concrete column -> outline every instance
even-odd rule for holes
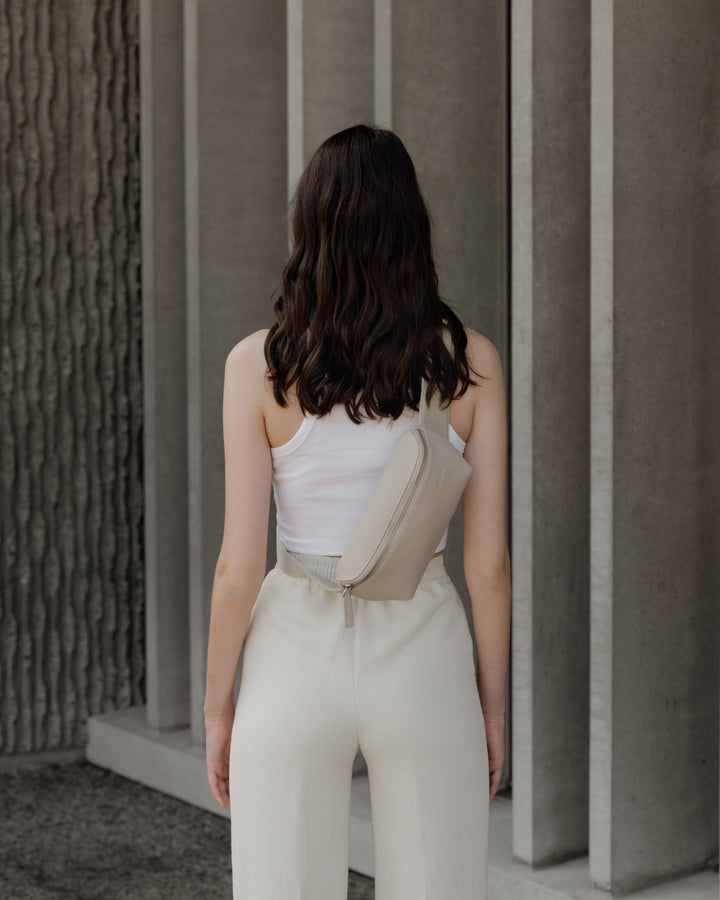
[[[287,199],[286,106],[286,4],[280,0],[255,0],[240,4],[231,0],[185,0],[185,122],[187,253],[189,518],[191,713],[193,739],[200,744],[204,741],[203,709],[210,600],[215,566],[221,543],[224,512],[224,458],[222,432],[222,396],[225,358],[240,338],[272,323],[272,298],[286,254],[284,219]]]
[[[320,143],[333,133],[359,123],[371,124],[373,115],[373,5],[365,0],[287,0],[288,34],[288,184],[291,192],[309,158]]]
[[[632,4],[594,0],[592,7],[592,414],[590,876],[597,887],[622,891],[704,867],[718,852],[718,597],[720,593],[720,462],[717,398],[720,394],[720,258],[716,250],[720,244],[720,67],[717,54],[720,6],[712,0],[676,4],[668,0],[641,0]]]
[[[375,106],[377,122],[392,128],[408,147],[431,214],[441,296],[456,308],[464,321],[490,338],[507,362],[507,210],[508,206],[506,61],[507,55],[507,8],[505,0],[478,5],[464,0],[422,0],[375,0]],[[462,570],[462,515],[460,506],[450,525],[447,554],[448,568],[462,592],[469,616],[470,607]]]
[[[146,617],[146,692],[148,725],[164,729],[185,726],[189,723],[190,706],[188,602],[187,439],[185,273],[185,222],[184,215],[182,6],[173,0],[143,0],[140,7],[141,46],[141,77],[142,247],[144,438]]]
[[[455,0],[449,9],[445,0],[425,0],[420,6],[410,0],[395,0],[386,18],[390,18],[390,51],[387,35],[377,34],[380,41],[378,57],[385,53],[385,64],[390,66],[390,125],[406,144],[413,160],[433,218],[435,247],[442,294],[461,309],[470,322],[504,349],[507,331],[505,297],[507,247],[505,229],[497,225],[507,220],[506,109],[506,14],[503,0],[481,5]],[[379,116],[387,116],[388,104],[379,93],[384,76],[380,57],[377,71]],[[378,20],[378,33],[384,23]]]
[[[513,856],[530,864],[541,865],[584,854],[587,847],[588,782],[589,468],[588,458],[589,344],[589,8],[572,0],[552,0],[537,11],[531,0],[514,0],[512,7],[512,270],[513,626],[512,630]]]
[[[373,6],[365,0],[287,0],[287,57],[288,91],[287,129],[288,149],[288,193],[292,194],[298,179],[310,157],[320,143],[333,133],[360,123],[372,124],[374,107]],[[352,768],[355,773],[365,771],[366,765],[359,751]],[[274,498],[271,504],[271,532],[275,531],[276,513]]]

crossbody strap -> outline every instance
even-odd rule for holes
[[[308,577],[327,589],[333,592],[343,595],[344,606],[345,626],[351,628],[354,624],[352,598],[349,589],[343,589],[339,583],[312,572],[291,555],[281,542],[278,528],[276,526],[276,539],[277,567],[287,574],[297,577]]]
[[[294,557],[291,554],[282,543],[279,534],[279,529],[276,528],[276,547],[278,567],[288,574],[300,577],[309,576],[324,587],[335,592],[342,592],[342,588],[339,583],[321,575],[311,572]]]
[[[277,564],[280,569],[288,574],[300,577],[309,577],[328,590],[343,594],[344,603],[345,623],[346,627],[351,627],[354,623],[352,600],[349,590],[344,590],[340,584],[310,571],[291,555],[281,542],[279,530],[276,525],[276,544]],[[449,404],[445,409],[440,409],[440,397],[439,392],[435,392],[429,403],[427,402],[426,385],[426,380],[422,378],[421,389],[420,416],[420,425],[437,432],[447,439],[449,422]],[[444,341],[448,350],[452,351],[449,328],[444,325],[442,333]]]

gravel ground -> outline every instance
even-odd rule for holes
[[[5,900],[218,900],[232,900],[230,824],[227,820],[78,759],[69,762],[29,764],[0,771],[0,899]],[[374,896],[373,879],[349,872],[348,900],[371,900]]]

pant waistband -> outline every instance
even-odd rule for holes
[[[278,535],[276,540],[277,548],[277,564],[280,569],[288,574],[307,578],[308,570],[320,581],[326,581],[328,589],[342,592],[342,587],[337,584],[336,571],[341,557],[301,553],[296,551],[291,551],[284,547]],[[444,555],[440,554],[431,558],[423,575],[423,579],[440,577],[446,575]]]
[[[327,586],[332,590],[343,590],[337,583],[336,574],[339,558],[335,557],[301,553],[294,551],[289,551],[284,548],[285,552],[278,556],[278,565],[288,574],[308,575],[304,569],[308,570],[314,575],[331,583],[333,587]]]
[[[306,578],[310,575],[324,587],[328,590],[339,594],[343,594],[343,588],[337,583],[336,572],[340,557],[310,554],[289,550],[283,545],[277,530],[276,535],[277,567],[285,573],[295,577]],[[430,559],[421,580],[437,578],[447,574],[443,553]],[[346,626],[350,627],[354,624],[353,620],[352,601],[350,594],[345,594],[345,616]]]
[[[337,566],[339,559],[335,557],[297,553],[284,547],[278,533],[277,540],[277,567],[287,574],[297,577],[303,577],[307,578],[309,574],[316,578],[326,588],[331,591],[341,592],[342,590],[335,577]]]

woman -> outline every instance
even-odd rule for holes
[[[492,342],[463,324],[438,294],[428,217],[411,160],[401,141],[391,131],[360,125],[334,134],[317,149],[297,185],[293,217],[294,247],[283,272],[274,325],[240,340],[227,357],[223,406],[226,476],[225,523],[212,597],[205,708],[208,779],[217,803],[231,810],[233,885],[235,900],[341,900],[347,893],[351,768],[359,748],[368,764],[377,899],[422,898],[480,900],[486,897],[488,806],[497,789],[503,765],[504,708],[510,621],[510,566],[505,527],[506,411],[501,362]],[[275,567],[265,576],[270,491],[274,490],[280,543],[311,572],[330,577],[398,436],[417,423],[422,375],[450,404],[449,437],[474,469],[463,495],[464,571],[471,598],[479,662],[475,668],[470,631],[462,602],[443,565],[446,530],[412,600],[367,601],[353,596],[354,626],[345,627],[342,598],[313,579]],[[236,709],[232,684],[243,645],[242,681]],[[454,353],[446,351],[439,328],[444,319],[450,327]]]

